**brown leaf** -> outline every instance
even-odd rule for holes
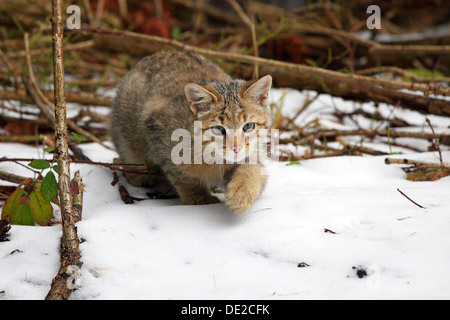
[[[9,122],[4,128],[4,130],[8,132],[11,135],[31,135],[35,134],[37,128],[37,124],[27,123],[29,122],[12,121],[14,122]]]
[[[125,204],[130,204],[134,203],[133,197],[131,196],[130,195],[124,186],[120,185],[119,186],[119,193],[122,200]]]
[[[10,224],[9,223],[9,218],[5,218],[7,219],[0,219],[0,242],[9,241],[9,233],[8,233],[11,228]]]
[[[72,180],[71,182],[70,180],[70,183],[69,187],[70,193],[72,196],[78,194],[80,190],[80,186],[79,185],[76,181]]]
[[[117,172],[113,171],[113,181],[111,183],[112,186],[114,186],[119,182],[119,178]]]

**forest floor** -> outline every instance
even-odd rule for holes
[[[120,181],[134,197],[146,199],[129,204],[122,202],[110,168],[84,164],[71,164],[71,171],[80,170],[84,186],[83,220],[77,223],[83,265],[80,274],[76,274],[78,288],[70,299],[450,299],[450,276],[448,272],[450,261],[449,206],[450,176],[433,181],[408,181],[401,165],[385,165],[385,157],[440,163],[439,152],[426,152],[430,142],[412,138],[388,138],[362,139],[356,135],[343,137],[346,142],[384,152],[389,155],[346,156],[309,159],[297,162],[283,161],[268,164],[269,181],[265,191],[248,212],[241,215],[233,214],[224,203],[200,206],[183,206],[178,199],[148,199],[145,189],[130,187],[119,173]],[[0,242],[0,299],[44,299],[59,265],[60,224],[46,227],[12,225],[8,242]],[[316,118],[326,130],[384,129],[386,123],[358,116],[342,121],[335,115],[376,108],[373,104],[348,102],[322,93],[295,121],[300,127]],[[432,133],[423,114],[387,105],[380,105],[378,110],[385,117],[407,120],[410,125],[401,131]],[[271,101],[278,104],[283,99],[282,114],[290,118],[313,92],[273,89],[270,95]],[[13,143],[0,143],[0,155],[10,158],[43,158],[43,147]],[[96,143],[78,145],[92,161],[112,162],[117,154]],[[436,134],[449,134],[450,118],[429,115]],[[0,170],[28,176],[30,170],[13,162],[0,162]],[[284,148],[293,156],[304,153],[308,147],[285,144]],[[449,162],[450,152],[448,146],[441,146],[444,162]],[[339,141],[328,141],[329,148],[343,147]],[[68,104],[69,113],[77,113],[77,105]],[[223,194],[217,193],[218,197],[223,201]]]

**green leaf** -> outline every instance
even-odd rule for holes
[[[14,211],[14,210],[19,204],[20,199],[21,199],[24,194],[24,189],[20,188],[13,192],[7,200],[3,206],[1,218],[4,219],[9,216],[10,217]]]
[[[71,133],[75,138],[77,142],[86,141],[86,138],[74,132],[71,132]]]
[[[50,168],[50,165],[48,161],[40,159],[34,159],[36,160],[32,160],[28,165],[33,168],[42,170]]]
[[[159,171],[161,169],[159,165],[155,164],[153,164],[150,160],[145,164],[147,165],[148,173],[148,182],[151,187],[154,184],[153,173],[155,173]]]
[[[390,152],[389,155],[401,155],[405,153],[402,152]]]
[[[57,174],[59,172],[59,168],[58,165],[54,165],[52,168]]]
[[[301,162],[297,161],[291,161],[290,163],[286,164],[286,166],[295,165],[301,165]]]
[[[29,198],[29,204],[31,211],[32,216],[34,220],[37,223],[42,226],[46,226],[52,217],[53,215],[53,208],[49,202],[45,200],[40,192],[36,190],[31,192]]]
[[[56,149],[53,147],[48,147],[44,149],[44,151],[50,153],[54,153],[52,152]]]
[[[34,222],[31,210],[28,204],[19,204],[14,210],[11,215],[10,218],[10,222],[11,224],[20,225],[29,225],[34,226]]]
[[[44,178],[41,184],[41,191],[40,189],[43,198],[49,202],[53,200],[56,196],[58,192],[58,184],[55,177],[54,173],[51,171],[49,171]]]
[[[159,165],[155,164],[153,164],[149,159],[146,164],[149,171],[154,172],[156,172],[160,170],[162,168]]]
[[[212,192],[216,194],[220,193],[224,193],[224,191],[220,189],[216,186],[211,186],[210,188],[211,192]]]
[[[181,33],[180,28],[179,28],[175,26],[172,30],[171,34],[173,39],[176,40],[180,40],[181,38]]]
[[[310,65],[313,67],[318,67],[317,63],[313,60],[309,59],[304,60]]]
[[[446,76],[442,73],[436,70],[421,69],[417,69],[411,68],[406,70],[417,76],[422,77],[430,77],[439,78],[444,77]]]

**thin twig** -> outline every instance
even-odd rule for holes
[[[12,65],[8,59],[8,58],[4,53],[0,47],[0,57],[3,61],[14,79],[14,86],[16,89],[16,90],[20,87],[21,83]]]
[[[387,118],[384,118],[383,121],[381,121],[379,125],[373,130],[375,132],[382,127],[382,126],[386,121],[390,119],[397,107],[400,106],[401,101],[398,101],[391,111]]]
[[[127,0],[118,0],[119,12],[120,16],[123,18],[127,18],[128,16],[128,9]]]
[[[38,107],[41,110],[42,114],[51,127],[53,127],[55,123],[54,115],[50,111],[50,110],[54,112],[53,106],[47,103],[46,99],[37,83],[36,77],[35,77],[32,65],[31,58],[29,42],[29,34],[26,32],[24,35],[24,39],[26,55],[26,59],[29,81],[25,77],[23,78],[25,86]]]
[[[94,16],[92,8],[90,2],[90,0],[83,0],[84,7],[86,11],[90,27],[95,27],[94,22]]]
[[[316,94],[311,100],[308,95],[307,99],[304,102],[302,106],[290,120],[291,123],[294,123],[295,121],[301,113],[305,111],[308,106],[316,100],[320,95],[321,94],[317,93]]]
[[[417,203],[411,199],[406,195],[398,188],[397,187],[397,191],[401,194],[406,198],[417,206],[423,209],[427,209],[426,208]]]
[[[74,51],[88,48],[93,47],[95,43],[96,42],[92,40],[88,40],[86,41],[85,41],[69,44],[64,48],[65,51],[69,51],[74,50]],[[5,55],[9,58],[12,58],[25,57],[27,53],[26,54],[26,50],[19,50],[14,52],[8,53]],[[44,54],[48,54],[49,52],[48,48],[43,48],[41,49],[32,49],[29,54],[32,56],[35,56]]]
[[[204,11],[201,9],[205,6],[206,0],[198,0],[195,2],[195,6],[194,13],[192,19],[193,30],[195,34],[196,33],[202,28],[202,26],[204,19]]]
[[[437,137],[433,127],[429,118],[426,118],[426,121],[427,123],[430,127],[432,131],[434,138],[436,147],[438,150],[440,161],[441,167],[443,167],[443,160],[441,151],[439,143],[439,139]]]
[[[227,0],[227,1],[233,8],[245,24],[250,28],[251,32],[253,47],[253,54],[255,57],[259,57],[258,44],[257,45],[255,26],[251,19],[250,18],[244,11],[241,7],[236,0]],[[259,78],[259,71],[258,64],[256,61],[254,64],[254,68],[253,79],[255,79]]]
[[[96,165],[106,167],[112,170],[117,171],[133,173],[148,173],[147,167],[143,164],[118,163],[113,163],[97,162],[88,160],[76,159],[71,159],[70,162],[79,164]],[[0,162],[30,162],[36,160],[33,158],[11,158],[1,157]],[[121,166],[143,167],[143,170],[129,170],[121,168]],[[50,162],[54,159],[41,159]]]
[[[162,0],[154,0],[154,14],[156,18],[162,18],[163,14],[163,5]]]
[[[105,1],[103,0],[98,0],[97,2],[97,6],[94,19],[94,24],[93,22],[94,27],[100,27],[100,26],[102,19],[104,9],[104,5]]]

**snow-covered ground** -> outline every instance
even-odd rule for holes
[[[275,161],[267,167],[270,174],[267,188],[251,209],[245,214],[237,215],[229,211],[224,203],[200,206],[182,206],[179,200],[146,200],[127,205],[120,199],[117,185],[112,187],[113,175],[109,169],[96,166],[73,164],[70,171],[80,170],[86,190],[84,196],[83,221],[77,223],[83,264],[77,290],[72,294],[71,299],[450,299],[450,176],[434,182],[413,182],[405,180],[405,174],[399,166],[384,165],[385,156],[366,156],[360,157],[338,157],[303,161],[299,166]],[[0,299],[44,299],[59,266],[59,249],[61,226],[49,227],[12,226],[10,241],[0,243]],[[348,112],[355,104],[323,95],[296,121],[301,125],[320,114],[336,109]],[[42,149],[25,145],[0,143],[0,157],[42,157]],[[111,162],[117,154],[95,144],[82,144],[82,150],[93,160]],[[287,91],[283,112],[290,115],[301,105],[306,93]],[[393,151],[402,151],[408,154],[393,157],[439,162],[437,153],[420,153],[392,146]],[[423,130],[428,132],[423,115],[399,109],[393,115],[403,116]],[[30,176],[29,170],[13,163],[1,162],[0,170]],[[430,116],[437,132],[448,131],[450,119]],[[321,120],[324,126],[353,128],[355,123],[338,124],[324,116]],[[146,190],[126,186],[129,192],[138,197],[145,197]],[[424,207],[420,209],[400,194],[397,188]],[[392,106],[379,106],[385,118],[390,114]],[[278,100],[282,90],[272,90],[272,100]],[[386,151],[387,146],[374,142],[369,145]],[[444,148],[443,157],[448,162],[450,158],[450,150]],[[376,127],[378,123],[366,123],[361,119],[361,126]],[[374,111],[371,103],[357,106]],[[427,146],[418,143],[414,146],[425,151]]]

